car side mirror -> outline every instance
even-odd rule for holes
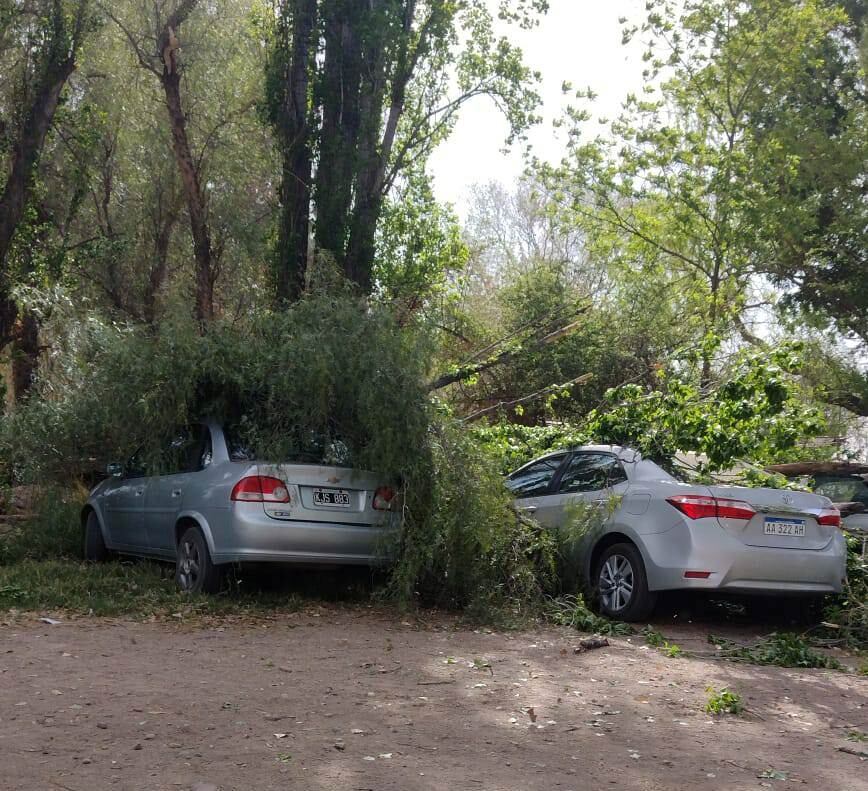
[[[119,463],[109,463],[106,468],[106,474],[110,477],[122,477],[124,470],[123,465]]]

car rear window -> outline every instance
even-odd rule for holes
[[[267,459],[270,461],[348,467],[352,467],[352,458],[348,446],[341,439],[333,437],[329,438],[312,431],[294,430],[289,432],[287,447],[279,459]],[[254,428],[240,422],[224,426],[224,435],[230,460],[240,462],[248,462],[262,459],[258,447],[260,443],[256,441]]]

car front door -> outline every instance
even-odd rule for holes
[[[623,494],[627,487],[627,477],[620,461],[612,454],[588,451],[580,451],[573,454],[553,484],[553,493],[543,499],[535,515],[541,523],[559,528],[585,530],[598,521],[597,512],[588,510],[587,506],[604,511],[616,504],[618,495]],[[599,521],[600,525],[605,520],[604,516]]]
[[[109,544],[116,550],[138,550],[145,549],[148,543],[144,519],[144,496],[147,480],[134,459],[126,465],[127,468],[123,475],[112,479],[105,487],[100,496],[102,500],[102,509],[108,534]]]
[[[191,485],[195,486],[195,475],[210,464],[212,451],[210,429],[201,423],[177,429],[162,453],[159,474],[148,479],[144,512],[151,549],[159,554],[171,556],[175,550],[175,527],[178,515],[182,509],[185,495]]]
[[[523,511],[541,521],[540,515],[546,512],[546,503],[550,497],[553,483],[568,454],[564,452],[550,455],[525,466],[510,475],[506,481],[506,485],[516,499],[514,504],[518,510]]]

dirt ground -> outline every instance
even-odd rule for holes
[[[445,619],[424,623],[367,607],[326,605],[266,620],[159,623],[82,619],[49,625],[28,616],[0,622],[0,788],[79,791],[109,789],[282,790],[550,789],[699,789],[814,788],[835,791],[868,790],[868,762],[837,748],[868,751],[866,744],[846,740],[851,731],[868,732],[868,679],[841,672],[766,668],[701,659],[670,658],[644,645],[642,638],[612,638],[610,647],[574,655],[580,635],[565,629],[507,633],[461,629]],[[741,692],[748,709],[742,716],[711,717],[703,712],[709,684]],[[666,624],[662,631],[688,650],[706,651],[707,624]]]

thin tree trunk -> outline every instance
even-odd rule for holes
[[[184,189],[190,221],[196,267],[195,278],[195,315],[198,322],[203,326],[214,319],[214,300],[213,295],[215,275],[212,244],[208,225],[206,201],[202,191],[198,172],[193,158],[187,133],[187,127],[180,94],[180,77],[175,64],[174,50],[170,50],[161,78],[170,122],[175,157]]]
[[[350,224],[350,231],[345,260],[345,270],[349,278],[367,292],[371,290],[377,224],[380,216],[385,195],[385,175],[394,144],[399,122],[405,107],[407,86],[412,76],[418,54],[411,59],[408,44],[415,12],[416,0],[407,0],[403,11],[401,45],[392,81],[389,109],[381,140],[380,135],[380,115],[377,109],[382,105],[386,84],[384,47],[386,43],[383,37],[374,38],[366,53],[367,92],[363,99],[363,116],[366,120],[359,142],[359,174],[357,178],[356,202]],[[419,42],[419,47],[423,47],[425,42]]]
[[[324,34],[325,52],[319,98],[322,108],[322,118],[316,179],[316,243],[318,248],[331,252],[338,261],[342,261],[347,244],[349,216],[353,198],[353,177],[356,171],[360,126],[365,113],[360,104],[360,92],[363,74],[361,33],[362,19],[369,12],[361,7],[351,8],[355,0],[343,1],[334,5],[324,16]]]
[[[148,279],[143,297],[143,317],[145,322],[152,327],[156,326],[157,314],[157,298],[164,284],[167,275],[169,250],[172,236],[178,217],[178,209],[173,205],[167,209],[167,215],[155,222],[154,259],[149,271]]]
[[[13,341],[11,359],[11,367],[13,392],[15,400],[19,402],[28,394],[32,387],[38,370],[39,350],[39,321],[32,311],[26,310],[21,313],[19,320],[19,329],[17,338]]]
[[[281,114],[281,142],[283,158],[283,169],[281,189],[281,212],[276,267],[276,293],[278,304],[282,305],[295,300],[303,293],[306,274],[310,228],[312,161],[309,121],[309,86],[316,50],[313,42],[317,18],[317,0],[293,0],[294,8],[292,27],[291,58],[287,77],[288,81],[284,107]]]

